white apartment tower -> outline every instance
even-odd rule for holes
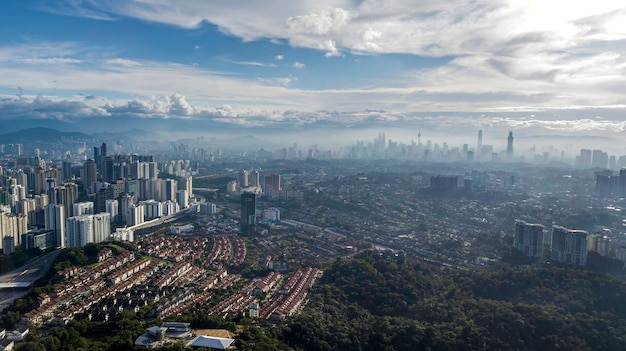
[[[551,251],[550,258],[554,261],[573,265],[582,266],[586,266],[588,233],[582,230],[575,230],[566,228],[559,226],[553,226],[552,230]]]
[[[117,200],[106,200],[105,202],[106,212],[109,213],[111,222],[115,222],[118,220],[119,208],[119,204]]]
[[[44,209],[44,221],[46,230],[54,230],[56,237],[56,245],[61,248],[66,248],[66,221],[67,215],[65,212],[65,207],[60,204],[48,204]]]
[[[81,202],[73,204],[73,213],[72,211],[73,216],[79,216],[83,215],[94,214],[94,206],[93,202],[89,201],[85,202]]]

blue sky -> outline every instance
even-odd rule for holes
[[[617,1],[572,2],[564,1],[509,1],[331,0],[303,1],[253,0],[229,1],[156,0],[64,1],[25,0],[0,2],[3,20],[0,32],[0,115],[4,118],[53,118],[57,119],[104,118],[121,115],[156,118],[208,119],[222,123],[255,126],[286,124],[308,125],[422,123],[424,116],[445,118],[469,116],[468,125],[498,123],[514,127],[538,126],[549,129],[624,130],[623,113],[626,102],[626,9]]]

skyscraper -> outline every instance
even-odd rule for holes
[[[72,177],[71,169],[72,165],[73,164],[69,161],[62,161],[62,179],[63,181],[67,181],[71,179]]]
[[[514,243],[514,248],[527,256],[539,258],[543,256],[543,235],[544,227],[539,224],[532,224],[519,220],[515,220]]]
[[[581,149],[580,151],[580,155],[578,159],[579,163],[579,166],[585,168],[591,167],[592,155],[592,151],[588,149]]]
[[[97,181],[97,166],[95,161],[88,159],[83,166],[81,177],[83,185],[84,192],[88,194],[92,193],[91,188],[92,184]]]
[[[476,155],[479,159],[482,152],[482,143],[483,145],[482,137],[483,139],[482,133],[482,129],[479,129],[478,134],[478,139],[477,144]]]
[[[241,193],[241,209],[240,228],[241,234],[249,236],[254,234],[256,230],[256,195],[253,193]]]
[[[513,141],[514,139],[512,131],[510,131],[508,136],[507,143],[507,157],[509,160],[512,159],[513,155]]]
[[[608,166],[608,162],[609,158],[607,153],[601,150],[592,150],[592,154],[591,167],[606,169]]]

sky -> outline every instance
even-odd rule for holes
[[[621,1],[521,1],[323,0],[308,1],[246,0],[231,1],[159,0],[22,0],[0,2],[0,119],[52,119],[66,121],[128,117],[151,119],[190,120],[224,125],[254,127],[324,127],[473,128],[496,126],[516,130],[533,129],[549,132],[602,133],[626,131],[626,8]]]

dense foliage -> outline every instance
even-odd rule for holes
[[[258,326],[249,318],[226,320],[208,313],[200,306],[170,320],[189,322],[193,328],[217,328],[238,331],[234,346],[239,350],[518,350],[626,350],[626,284],[606,274],[570,268],[531,265],[511,268],[464,270],[445,268],[399,256],[383,256],[373,251],[351,258],[338,259],[330,264],[307,298],[308,302],[302,313],[274,326],[260,320]],[[122,312],[109,322],[73,321],[65,328],[55,327],[42,331],[33,330],[30,342],[18,344],[17,350],[110,350],[133,349],[134,340],[150,326],[158,325],[160,321],[146,318],[147,309],[138,313]],[[92,263],[101,246],[90,246],[85,248],[65,250],[57,259],[56,270],[71,265],[83,265]],[[20,319],[20,308],[32,304],[33,294],[19,300],[0,322],[7,328],[13,328]],[[162,350],[181,350],[182,343],[167,346]],[[37,287],[35,293],[48,287]],[[124,248],[111,246],[117,251]]]
[[[617,350],[626,348],[626,285],[604,274],[564,268],[512,269],[444,272],[434,271],[416,263],[401,264],[375,256],[362,256],[356,259],[336,261],[325,273],[302,314],[293,318],[283,330],[283,339],[294,348],[305,350],[473,350],[477,349],[494,350]]]

